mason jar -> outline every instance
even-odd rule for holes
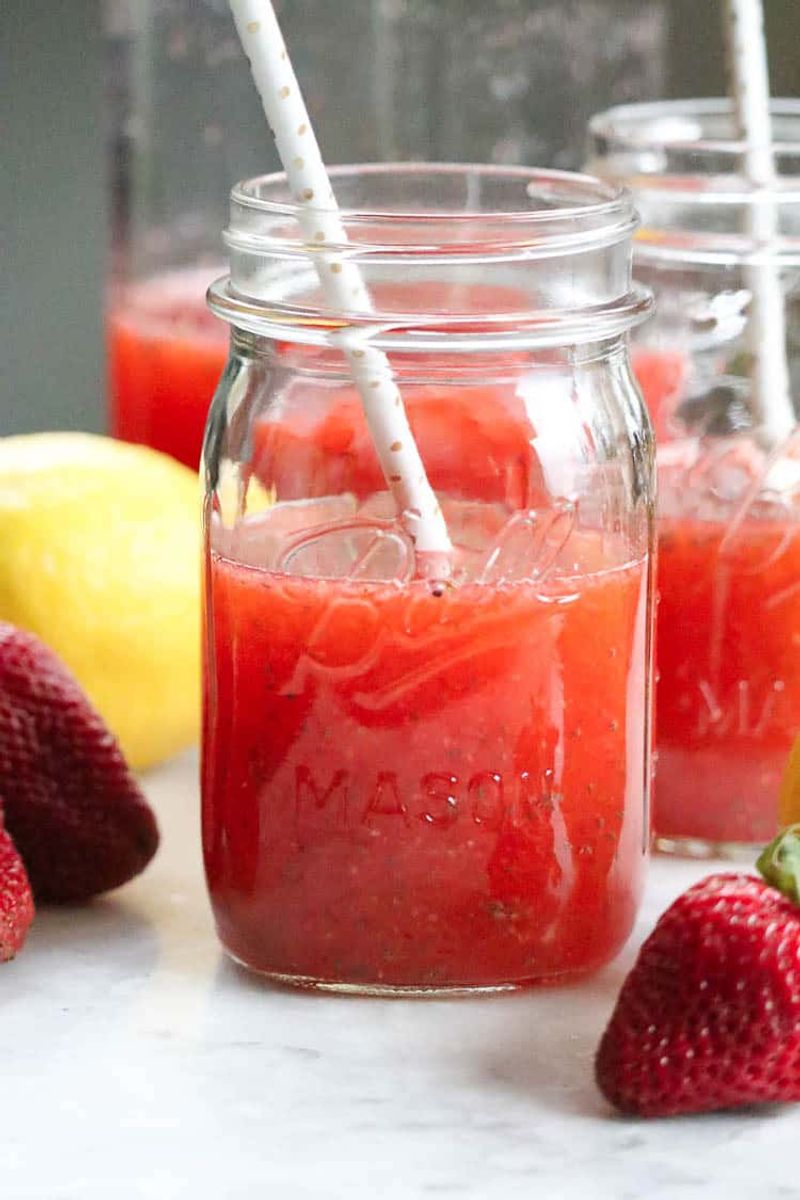
[[[328,308],[283,175],[256,178],[233,189],[229,229],[230,275],[211,286],[210,307],[231,326],[231,353],[212,406],[205,438],[205,705],[202,772],[204,853],[209,891],[222,944],[242,964],[275,980],[330,989],[381,992],[495,989],[577,976],[609,960],[628,936],[640,896],[646,852],[651,676],[650,626],[653,471],[650,428],[628,362],[627,332],[648,314],[649,296],[630,281],[630,240],[636,222],[628,194],[584,176],[516,168],[399,165],[336,168],[332,176],[348,241],[342,251],[361,269],[375,312]],[[426,472],[443,513],[451,547],[435,574],[425,569],[387,484],[343,351],[344,343],[386,353]]]
[[[106,320],[109,422],[114,435],[164,451],[197,468],[209,401],[227,355],[227,330],[205,309],[205,289],[225,268],[220,238],[231,186],[237,180],[280,167],[226,0],[101,0],[106,31],[113,237]],[[327,162],[408,160],[525,163],[575,167],[580,161],[585,120],[605,98],[658,94],[663,88],[667,61],[669,0],[615,0],[613,8],[624,10],[625,38],[604,39],[611,0],[584,0],[564,23],[562,0],[506,0],[499,6],[480,0],[352,0],[333,6],[320,0],[274,0]],[[335,6],[335,37],[319,12]]]
[[[775,100],[772,113],[776,180],[771,187],[753,187],[747,180],[744,147],[737,137],[728,100],[689,100],[615,108],[591,120],[591,169],[631,188],[643,221],[634,246],[634,272],[656,295],[656,317],[634,334],[633,363],[657,432],[659,477],[658,666],[654,824],[659,848],[699,854],[748,855],[777,832],[780,779],[794,738],[800,730],[800,302],[800,100]]]

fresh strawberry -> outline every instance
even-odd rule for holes
[[[645,1116],[664,1116],[728,1108],[755,1103],[800,1101],[800,825],[793,826],[768,847],[757,863],[765,879],[743,874],[714,874],[682,894],[659,920],[626,981],[596,1056],[596,1079],[601,1091],[620,1111]]]
[[[14,957],[24,943],[28,929],[34,916],[34,903],[28,878],[22,861],[9,835],[0,822],[0,964]]]
[[[23,859],[37,901],[76,902],[125,883],[143,869],[155,853],[159,840],[155,819],[128,768],[115,740],[60,659],[34,636],[0,622],[0,801],[7,827]]]

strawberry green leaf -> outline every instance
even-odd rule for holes
[[[766,881],[784,894],[796,904],[800,905],[800,823],[796,823],[786,829],[764,849],[757,861],[756,866]]]

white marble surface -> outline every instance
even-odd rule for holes
[[[268,989],[224,961],[216,945],[203,889],[198,848],[196,764],[191,756],[153,775],[146,785],[163,824],[164,846],[147,874],[111,898],[80,911],[42,911],[20,959],[0,969],[0,1195],[6,1200],[419,1200],[453,1197],[465,1200],[749,1200],[758,1195],[784,1200],[800,1197],[800,1180],[791,1167],[800,1139],[800,1108],[649,1123],[613,1117],[592,1085],[592,1053],[639,938],[672,897],[707,867],[656,861],[638,934],[620,960],[583,986],[478,1000],[384,1001],[309,995]]]

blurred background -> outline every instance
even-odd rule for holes
[[[217,256],[229,185],[240,177],[275,168],[276,162],[224,0],[77,0],[55,7],[50,0],[4,0],[0,11],[3,45],[9,48],[6,158],[2,200],[10,250],[9,284],[3,289],[6,387],[0,411],[0,434],[43,428],[105,428],[104,293],[110,275],[146,273],[164,252],[176,264]],[[328,160],[419,159],[488,160],[575,168],[583,158],[586,119],[610,104],[661,97],[720,95],[725,89],[719,0],[456,0],[286,0],[276,5]],[[796,0],[766,0],[773,95],[796,95],[800,89],[800,3]]]

